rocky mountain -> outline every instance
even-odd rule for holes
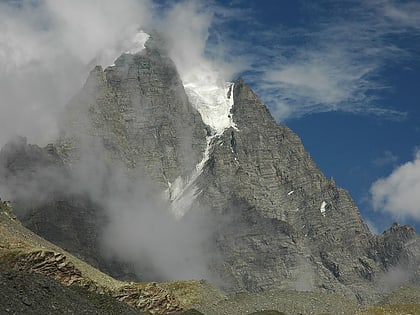
[[[156,212],[163,208],[177,218],[173,224],[193,221],[198,217],[206,222],[206,228],[190,237],[203,238],[201,258],[208,269],[210,279],[227,293],[250,292],[267,292],[273,289],[337,293],[360,304],[378,301],[402,283],[420,285],[420,238],[412,227],[395,224],[381,235],[372,235],[348,192],[323,175],[304,148],[298,136],[286,126],[277,124],[266,107],[242,79],[212,92],[220,94],[218,106],[225,109],[223,116],[214,116],[213,107],[203,93],[184,85],[161,40],[156,34],[147,41],[145,49],[135,54],[124,54],[105,70],[99,66],[92,70],[83,89],[72,100],[63,116],[61,137],[55,143],[43,148],[28,144],[24,138],[16,138],[0,150],[0,191],[13,199],[16,213],[25,225],[35,232],[116,277],[143,279],[156,276],[155,264],[144,257],[135,260],[129,255],[109,255],[104,244],[104,227],[126,215],[123,205],[138,205],[145,203]],[[164,237],[166,226],[162,225],[152,232],[154,238]],[[128,219],[139,218],[139,227],[144,217],[134,215]],[[134,191],[126,195],[125,190]]]

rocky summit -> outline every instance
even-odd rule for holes
[[[153,276],[147,273],[151,265],[147,257],[133,260],[130,255],[107,255],[103,242],[104,226],[116,215],[124,210],[112,202],[118,188],[125,187],[121,182],[106,185],[118,175],[147,190],[138,197],[146,204],[151,198],[153,207],[162,208],[176,218],[174,225],[198,216],[209,223],[203,231],[203,259],[210,280],[227,294],[242,292],[260,294],[274,290],[299,291],[339,294],[353,303],[368,304],[380,301],[387,294],[403,284],[420,285],[420,238],[412,227],[395,224],[381,235],[375,235],[370,232],[348,192],[323,175],[304,148],[298,136],[286,126],[277,124],[266,107],[248,85],[240,78],[227,86],[225,98],[230,105],[229,124],[221,131],[203,123],[203,105],[185,88],[176,68],[157,35],[152,35],[143,50],[135,54],[124,54],[111,66],[104,69],[99,65],[92,70],[83,88],[70,102],[63,117],[61,134],[55,143],[43,148],[28,144],[24,138],[14,139],[0,150],[0,190],[11,197],[17,215],[24,225],[43,237],[117,278],[142,280]],[[164,237],[165,231],[156,229],[152,238]],[[122,192],[121,199],[130,199]]]

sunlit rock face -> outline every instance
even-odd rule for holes
[[[404,282],[419,283],[420,241],[413,229],[396,225],[381,236],[372,235],[347,191],[337,186],[333,179],[326,179],[305,150],[298,136],[285,126],[278,125],[267,108],[241,78],[231,84],[214,80],[183,80],[165,50],[164,44],[157,35],[152,35],[143,48],[120,56],[111,67],[104,69],[99,66],[92,70],[83,89],[69,104],[62,122],[62,134],[54,146],[42,149],[23,143],[14,150],[1,150],[3,182],[23,182],[34,173],[32,160],[36,159],[39,170],[54,166],[69,178],[76,177],[77,163],[90,155],[104,166],[119,165],[134,184],[147,182],[152,193],[141,195],[143,201],[160,198],[163,203],[149,202],[152,207],[163,208],[174,217],[175,228],[199,214],[204,214],[206,230],[204,263],[209,271],[209,278],[228,292],[257,291],[277,289],[336,291],[360,302],[377,301],[387,291]],[[147,277],[149,258],[131,260],[133,255],[113,256],[111,261],[103,250],[103,226],[112,219],[107,208],[115,204],[101,202],[116,192],[111,190],[108,195],[99,194],[100,198],[91,193],[96,184],[113,178],[112,173],[90,186],[85,195],[80,187],[66,190],[66,182],[57,181],[58,191],[50,191],[45,203],[20,212],[25,214],[24,222],[38,233],[81,255],[112,274],[122,277],[136,273],[138,277]],[[205,231],[190,227],[190,239],[201,238]],[[151,238],[169,237],[158,225]],[[24,159],[16,167],[8,162],[14,157]],[[115,206],[112,214],[127,213]],[[173,248],[174,255],[183,251]],[[24,156],[18,152],[30,152]]]
[[[130,169],[139,168],[159,183],[162,188],[174,182],[178,176],[184,176],[189,173],[201,159],[206,145],[206,129],[197,110],[190,104],[174,64],[158,46],[159,38],[146,42],[146,48],[134,54],[122,54],[113,65],[104,70],[99,66],[92,70],[83,90],[69,104],[63,121],[62,138],[59,143],[59,153],[66,159],[77,158],[77,150],[84,146],[99,146],[98,150],[109,154],[109,158],[123,163]]]

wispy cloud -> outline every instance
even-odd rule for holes
[[[397,156],[390,151],[388,151],[388,150],[384,152],[383,155],[376,158],[371,163],[377,167],[382,167],[387,165],[394,164],[398,161],[398,156]]]
[[[392,1],[376,1],[370,2],[349,1],[341,2],[340,6],[327,6],[331,10],[315,12],[320,15],[306,24],[292,29],[281,26],[267,30],[267,26],[257,22],[253,25],[254,31],[248,33],[247,40],[233,42],[233,51],[240,56],[241,51],[247,51],[243,65],[243,74],[270,108],[279,121],[319,112],[340,111],[363,115],[371,115],[400,120],[405,118],[406,114],[398,109],[396,103],[393,108],[380,106],[380,100],[383,90],[392,88],[381,76],[382,71],[390,64],[397,65],[403,58],[414,58],[405,46],[400,46],[395,34],[413,36],[420,34],[419,20],[420,6],[411,1],[399,7]]]
[[[420,189],[420,151],[417,152],[413,160],[402,165],[395,169],[388,177],[382,178],[373,183],[370,189],[371,199],[372,205],[374,210],[385,212],[390,214],[395,218],[401,219],[404,218],[410,218],[420,220],[420,210],[419,206],[420,202],[420,197],[419,193]]]
[[[115,1],[108,0],[100,1],[86,1],[78,0],[72,1],[56,0],[34,1],[0,1],[0,86],[0,93],[2,100],[0,107],[0,144],[2,144],[15,134],[26,135],[31,142],[44,143],[52,140],[58,130],[57,117],[68,100],[80,89],[87,77],[88,72],[97,64],[111,64],[132,37],[137,29],[149,23],[153,12],[153,5],[151,1],[145,0],[140,1],[130,0],[119,1],[117,6]]]
[[[412,28],[417,30],[420,29],[420,14],[419,16],[420,8],[420,3],[414,1],[410,1],[404,2],[392,0],[383,0],[378,2],[380,10],[384,16],[389,19],[394,23],[402,27],[407,27]]]

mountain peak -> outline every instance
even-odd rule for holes
[[[235,118],[234,119],[238,126],[251,127],[261,129],[261,130],[267,127],[272,128],[277,126],[277,124],[269,110],[261,101],[248,84],[247,85],[241,77],[237,79],[234,85],[233,94],[233,98],[235,102],[232,108],[232,113]]]
[[[228,292],[254,292],[276,289],[291,290],[334,291],[358,302],[377,301],[383,295],[382,280],[392,268],[410,268],[410,282],[419,283],[420,241],[410,228],[395,226],[382,236],[373,237],[348,193],[323,175],[304,148],[298,136],[286,126],[278,125],[268,109],[241,77],[234,83],[224,83],[217,72],[205,65],[196,72],[181,76],[172,60],[160,44],[159,36],[152,34],[141,51],[121,55],[112,66],[104,69],[97,67],[92,71],[85,86],[67,107],[62,126],[62,136],[57,141],[54,156],[43,149],[34,147],[23,156],[18,148],[8,155],[8,161],[28,159],[16,168],[16,163],[2,165],[8,180],[1,181],[10,191],[31,181],[36,187],[28,189],[42,195],[41,204],[26,209],[25,224],[51,240],[57,241],[105,269],[121,277],[133,273],[142,278],[159,277],[174,278],[173,270],[189,278],[192,274],[213,279]],[[34,180],[34,166],[37,174],[46,174],[42,183]],[[0,153],[0,162],[5,162],[3,149]],[[51,177],[52,166],[58,169]],[[24,141],[20,146],[29,147]]]

